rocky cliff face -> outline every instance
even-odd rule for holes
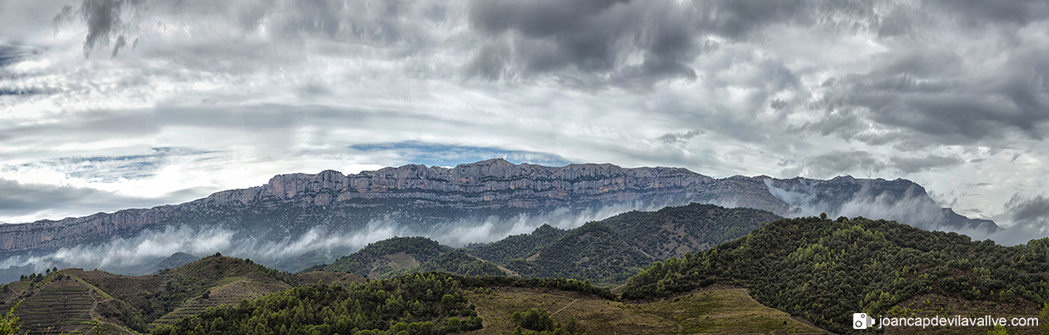
[[[355,229],[376,216],[403,215],[425,224],[429,221],[452,221],[472,213],[513,215],[524,212],[532,213],[561,208],[580,209],[610,205],[651,206],[681,205],[690,202],[712,203],[730,207],[748,207],[766,210],[782,216],[806,215],[813,210],[837,213],[857,199],[872,198],[889,203],[910,197],[929,198],[921,186],[906,180],[865,180],[842,176],[828,181],[797,178],[784,181],[763,176],[716,179],[679,168],[623,168],[609,164],[577,164],[561,167],[550,167],[528,164],[515,165],[500,158],[449,168],[408,165],[346,175],[330,170],[315,174],[290,174],[274,176],[267,184],[258,187],[218,192],[206,198],[178,205],[124,210],[109,214],[101,213],[86,217],[21,224],[0,225],[0,252],[55,249],[64,246],[105,241],[116,236],[129,236],[143,230],[178,224],[250,225],[253,230],[270,230],[287,233],[322,224]]]

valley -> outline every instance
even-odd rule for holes
[[[204,257],[181,251],[121,269],[125,274],[56,266],[3,285],[2,307],[18,305],[15,314],[32,335],[53,332],[188,334],[231,333],[414,334],[475,333],[595,334],[618,333],[684,334],[783,333],[854,333],[848,319],[856,312],[890,316],[928,316],[951,313],[1027,316],[1041,314],[1040,304],[1048,295],[1045,238],[1009,248],[923,227],[958,227],[996,231],[993,221],[967,219],[946,208],[921,206],[938,221],[907,224],[862,218],[790,217],[820,207],[836,212],[872,198],[884,204],[930,204],[924,190],[912,182],[837,178],[828,181],[734,177],[718,180],[679,169],[653,168],[624,169],[611,165],[588,164],[554,168],[492,160],[447,169],[406,166],[347,176],[334,172],[277,176],[266,187],[222,192],[202,200],[161,209],[136,210],[61,221],[16,226],[21,233],[0,232],[0,237],[30,234],[38,226],[57,233],[99,220],[126,227],[95,237],[115,241],[84,249],[156,243],[133,235],[164,226],[162,236],[181,237],[187,230],[199,237],[250,241],[248,245],[301,250],[281,257],[269,250],[260,261],[217,253]],[[454,247],[422,234],[398,236],[407,227],[421,228],[427,222],[445,222],[429,228],[463,232],[481,227],[530,231]],[[342,233],[373,227],[376,212],[402,226],[354,250]],[[564,228],[563,216],[585,218],[596,204],[620,211]],[[225,227],[209,230],[170,227],[180,222]],[[136,216],[164,224],[136,226],[130,218]],[[9,274],[35,267],[29,262],[9,268]],[[8,241],[8,254],[30,251]],[[1032,333],[1037,328],[1012,328],[1011,333]],[[721,207],[726,202],[757,207]],[[267,236],[285,236],[279,242],[267,241]],[[808,194],[801,203],[791,194]],[[511,228],[491,224],[515,222]],[[908,329],[886,329],[887,334]]]
[[[394,236],[423,236],[456,246],[496,240],[548,224],[564,230],[633,210],[650,211],[695,203],[761,210],[782,217],[827,214],[887,218],[927,229],[962,229],[991,232],[1001,230],[993,221],[969,219],[935,203],[922,186],[908,180],[860,179],[847,176],[824,180],[800,178],[778,179],[765,176],[714,178],[680,168],[654,167],[623,168],[612,164],[575,164],[559,167],[511,163],[501,158],[449,167],[406,165],[346,175],[331,169],[314,174],[297,173],[277,175],[261,186],[216,192],[207,197],[179,204],[123,210],[80,217],[0,225],[0,259],[9,266],[0,270],[0,281],[6,282],[45,267],[98,268],[116,273],[144,276],[157,269],[151,267],[171,255],[143,251],[139,246],[159,244],[199,255],[220,252],[255,261],[283,271],[297,272],[356,251],[369,243]],[[675,227],[661,227],[660,237],[671,238],[670,250],[637,250],[659,259],[713,246],[721,237],[684,231],[692,226],[679,224]],[[649,233],[615,226],[631,237]],[[202,239],[211,241],[205,245],[190,242]]]
[[[953,233],[931,232],[889,221],[841,217],[835,220],[816,217],[785,219],[761,210],[692,204],[652,212],[632,211],[566,231],[545,224],[529,234],[514,235],[495,242],[453,248],[423,237],[397,237],[370,244],[359,251],[297,273],[283,272],[246,260],[216,254],[145,276],[118,275],[96,270],[63,269],[30,276],[3,286],[3,307],[19,304],[15,311],[30,334],[77,332],[180,334],[284,332],[341,333],[339,329],[365,334],[401,329],[409,334],[456,333],[496,334],[521,331],[601,334],[616,333],[676,334],[786,333],[791,334],[855,333],[848,322],[855,311],[884,316],[933,316],[945,313],[1028,317],[1042,313],[1037,302],[1049,295],[1045,281],[1049,242],[1043,239],[1011,248]],[[176,264],[196,257],[177,253],[162,263]],[[1010,328],[1010,334],[1038,333],[1039,327]],[[251,317],[263,308],[273,311],[264,319]],[[885,333],[909,333],[915,329],[895,328]],[[959,329],[934,329],[943,334],[959,333]]]

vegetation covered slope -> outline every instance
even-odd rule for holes
[[[842,218],[834,221],[818,218],[799,218],[775,221],[741,239],[726,243],[706,251],[654,264],[632,277],[623,292],[623,298],[634,299],[666,296],[679,292],[685,292],[717,282],[725,282],[748,287],[756,299],[766,305],[806,318],[819,326],[835,332],[851,333],[851,313],[865,312],[871,315],[914,315],[922,313],[957,313],[962,308],[975,312],[973,306],[993,306],[1000,312],[1029,316],[1038,314],[1037,307],[1049,299],[1049,285],[1046,281],[1049,270],[1049,239],[1033,240],[1024,246],[1004,247],[989,241],[978,242],[957,233],[932,232],[893,222]],[[966,302],[950,306],[935,302],[950,300]]]
[[[508,274],[504,270],[494,263],[486,261],[470,255],[462,250],[455,250],[436,257],[407,272],[446,272],[456,274],[481,276],[482,275],[500,276]]]
[[[747,208],[727,208],[714,205],[693,203],[685,206],[667,207],[654,212],[631,211],[601,221],[612,228],[632,246],[656,259],[662,260],[672,257],[683,257],[686,253],[704,250],[724,242],[739,238],[760,227],[762,223],[771,222],[781,218],[771,212]]]
[[[498,263],[524,277],[560,277],[592,281],[603,284],[621,284],[639,269],[656,261],[700,250],[741,237],[765,223],[780,218],[769,212],[745,208],[729,208],[694,203],[686,206],[667,207],[655,212],[630,211],[601,221],[587,223],[581,227],[567,231],[544,225],[530,234],[514,235],[490,244],[466,246],[467,252],[480,258]]]
[[[234,304],[244,299],[252,299],[300,285],[306,280],[344,283],[365,281],[360,276],[342,273],[317,273],[289,274],[266,268],[251,261],[226,257],[217,254],[173,269],[163,270],[155,275],[134,277],[79,269],[67,269],[35,274],[20,281],[7,284],[1,289],[4,293],[0,306],[9,306],[22,301],[15,314],[25,320],[24,329],[33,334],[64,331],[73,332],[93,328],[95,319],[100,320],[101,324],[116,333],[136,331],[147,332],[153,327],[172,323],[182,317],[197,314],[210,307],[225,304]]]
[[[322,270],[348,272],[366,275],[370,278],[387,278],[408,273],[427,272],[446,272],[455,274],[490,275],[506,275],[510,272],[496,264],[468,254],[464,251],[441,245],[437,242],[424,237],[396,237],[376,242],[352,254],[339,258],[335,263],[314,267]]]
[[[570,231],[552,244],[538,249],[536,254],[526,259],[514,259],[505,266],[525,277],[543,277],[570,278],[582,280],[589,280],[599,283],[611,284],[624,281],[643,267],[649,264],[654,260],[630,246],[611,228],[601,222],[590,222]]]
[[[470,254],[486,260],[501,264],[505,264],[514,259],[522,259],[527,258],[535,254],[541,248],[548,246],[552,244],[565,235],[566,231],[553,227],[548,224],[544,224],[529,234],[522,234],[509,236],[499,241],[486,244],[474,244],[464,247]]]
[[[486,322],[485,328],[471,333],[480,335],[512,334],[517,326],[512,317],[514,313],[524,313],[534,309],[549,313],[552,323],[563,325],[565,329],[571,329],[570,324],[575,320],[577,330],[593,335],[616,334],[826,334],[823,330],[808,326],[791,318],[787,313],[763,306],[749,297],[744,289],[732,288],[719,288],[690,293],[669,299],[639,303],[604,300],[598,297],[566,291],[536,288],[494,287],[490,289],[471,290],[468,295],[469,301],[477,306],[476,311]]]
[[[186,264],[191,263],[200,259],[200,257],[195,256],[182,252],[176,252],[156,265],[157,271],[169,269],[178,267]]]
[[[542,287],[610,297],[609,291],[571,280],[519,280],[503,277],[465,277],[441,273],[414,273],[391,278],[371,280],[364,284],[332,285],[321,283],[312,286],[296,288],[257,299],[210,309],[196,316],[186,318],[171,326],[157,329],[154,334],[287,334],[442,334],[481,329],[484,320],[476,315],[475,306],[468,300],[466,292],[499,286],[526,288]]]
[[[372,243],[353,254],[341,257],[331,264],[324,266],[323,270],[354,273],[371,278],[378,278],[386,274],[399,270],[413,268],[451,250],[451,247],[441,245],[437,242],[424,237],[396,237]]]

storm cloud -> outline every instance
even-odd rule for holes
[[[1026,220],[1027,207],[1003,202],[1018,192],[1044,194],[1049,112],[1049,5],[1040,1],[839,1],[509,0],[249,1],[48,0],[0,3],[0,176],[9,187],[83,195],[54,204],[78,210],[52,211],[47,204],[11,201],[0,217],[8,222],[122,209],[118,201],[91,201],[89,197],[190,201],[194,196],[179,190],[217,190],[261,185],[274,174],[334,169],[350,173],[405,163],[452,165],[496,156],[543,164],[607,162],[623,166],[678,166],[716,177],[739,175],[825,178],[839,175],[916,181],[967,216],[999,220],[1003,226]],[[179,148],[198,154],[155,156],[153,148]],[[132,164],[89,159],[127,157]]]

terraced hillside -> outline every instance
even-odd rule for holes
[[[200,296],[191,298],[177,308],[150,323],[150,328],[173,324],[182,318],[198,314],[210,307],[228,304],[236,304],[245,299],[254,299],[269,293],[284,290],[292,286],[282,282],[277,284],[261,282],[252,278],[238,277],[227,278],[228,283],[216,285]]]
[[[42,287],[24,300],[17,310],[17,314],[30,334],[55,333],[73,331],[81,327],[92,325],[94,309],[97,302],[93,289],[78,280],[63,277],[55,282]]]
[[[197,314],[208,308],[225,304],[236,304],[245,299],[252,299],[296,286],[323,283],[359,283],[365,281],[362,277],[347,273],[321,272],[298,274],[283,273],[257,265],[250,261],[214,255],[179,267],[148,276],[128,276],[78,269],[67,269],[33,275],[22,280],[0,286],[0,309],[22,301],[15,313],[23,323],[22,329],[32,334],[76,333],[94,329],[96,319],[105,334],[145,333],[158,326],[171,324],[184,317]]]

